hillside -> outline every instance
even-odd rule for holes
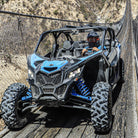
[[[17,12],[27,14],[38,15],[42,16],[59,18],[64,19],[76,20],[94,22],[99,22],[97,21],[103,22],[107,22],[116,21],[121,18],[124,12],[125,6],[125,0],[86,0],[85,2],[82,0],[67,0],[69,1],[63,0],[57,0],[59,1],[53,0],[23,0],[25,1],[19,0],[1,0],[0,3],[1,4],[0,9],[3,10]]]
[[[138,14],[138,0],[131,0],[132,12],[133,19],[137,19],[136,18]]]

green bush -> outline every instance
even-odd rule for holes
[[[58,15],[58,10],[57,8],[54,12],[55,15]]]

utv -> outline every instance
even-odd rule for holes
[[[121,46],[115,36],[114,29],[107,27],[100,27],[98,26],[94,27],[86,25],[88,26],[66,26],[62,28],[55,30],[46,31],[41,35],[35,50],[33,54],[29,56],[27,60],[28,68],[28,81],[30,85],[30,88],[27,88],[24,84],[18,83],[11,84],[6,90],[3,97],[1,105],[2,117],[6,125],[11,129],[22,128],[27,123],[29,114],[32,107],[44,105],[47,107],[60,107],[75,108],[89,110],[91,114],[91,119],[93,126],[97,132],[107,132],[111,129],[112,121],[112,92],[118,82],[123,82],[124,78],[124,65],[123,61],[120,57],[121,53]],[[86,41],[87,35],[91,30],[99,34],[101,49],[97,52],[93,52],[89,47],[87,53],[83,56],[81,56],[82,49],[88,46],[88,41]]]

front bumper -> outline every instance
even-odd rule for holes
[[[31,87],[32,95],[32,96],[34,100],[44,101],[46,102],[55,101],[59,101],[64,102],[70,90],[73,83],[73,80],[69,79],[64,80],[62,83],[60,83],[55,85],[51,84],[48,84],[38,85],[38,83],[37,83],[33,80],[34,81],[30,80],[29,81]]]

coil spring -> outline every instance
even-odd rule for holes
[[[83,96],[88,96],[90,93],[89,89],[85,84],[82,78],[81,78],[77,80],[76,83],[77,86],[79,90]]]

